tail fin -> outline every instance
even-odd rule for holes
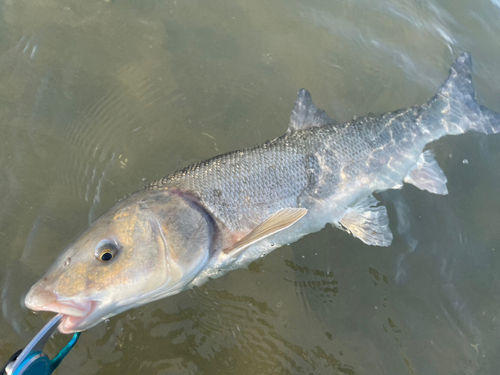
[[[451,66],[449,76],[438,92],[427,104],[430,110],[429,114],[430,118],[429,128],[437,132],[437,138],[446,134],[460,134],[469,131],[474,131],[491,134],[500,132],[500,114],[494,112],[485,107],[478,104],[475,99],[475,91],[472,85],[472,63],[470,53],[462,53]],[[437,123],[440,130],[436,129]]]
[[[480,107],[483,115],[486,121],[486,126],[479,130],[480,129],[473,129],[471,130],[479,131],[488,134],[500,133],[500,114],[493,111],[484,106],[481,105]]]

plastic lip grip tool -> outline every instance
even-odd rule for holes
[[[64,315],[58,314],[47,323],[43,328],[16,358],[16,353],[9,361],[4,369],[0,373],[0,375],[46,375],[51,374],[73,347],[80,336],[80,332],[75,333],[69,343],[51,360],[43,352],[44,347],[54,331],[56,330],[63,316]]]

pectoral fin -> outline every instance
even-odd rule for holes
[[[277,212],[264,221],[243,238],[231,246],[222,251],[227,254],[232,253],[232,255],[237,254],[249,246],[262,239],[276,233],[289,227],[302,218],[307,213],[307,209],[303,208],[286,208]]]
[[[434,157],[434,155],[429,149],[421,154],[416,166],[410,170],[404,180],[404,182],[412,184],[422,190],[426,190],[434,194],[447,195],[448,191],[446,185],[447,179],[443,171],[439,166]]]
[[[354,206],[349,208],[340,221],[342,227],[368,245],[385,246],[389,246],[392,242],[393,236],[389,227],[389,221],[385,206],[376,206],[379,202],[372,196],[360,201]]]

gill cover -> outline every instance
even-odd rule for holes
[[[201,207],[190,197],[182,193],[166,190],[167,191],[149,192],[152,196],[168,194],[168,199],[162,199],[162,204],[157,204],[154,197],[151,203],[152,216],[156,224],[159,238],[167,258],[167,271],[168,279],[166,285],[154,299],[177,293],[198,274],[208,261],[213,244],[214,230],[212,219],[205,210]]]

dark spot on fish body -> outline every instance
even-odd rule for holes
[[[147,202],[139,202],[138,205],[139,205],[139,209],[141,210],[145,210],[149,208],[149,206]],[[154,200],[159,200],[155,197],[153,197]]]

